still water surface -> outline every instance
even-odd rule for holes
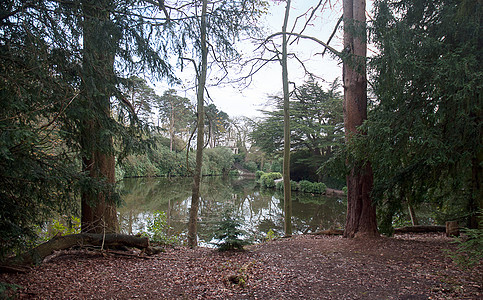
[[[262,240],[270,229],[279,235],[283,235],[283,193],[268,189],[261,189],[256,184],[254,178],[236,178],[204,177],[202,181],[198,231],[200,244],[208,247],[212,238],[213,226],[227,208],[232,208],[235,214],[244,220],[244,229],[254,241]],[[124,204],[119,210],[120,227],[122,232],[130,234],[135,234],[144,228],[147,217],[151,216],[157,210],[166,212],[168,223],[172,227],[171,234],[186,236],[191,198],[192,178],[126,178],[122,183]],[[343,199],[310,194],[293,192],[293,230],[294,234],[308,233],[331,228],[342,228],[345,222],[346,203]]]

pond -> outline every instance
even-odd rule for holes
[[[283,235],[283,192],[267,189],[262,189],[256,185],[254,178],[237,178],[203,177],[201,185],[201,195],[198,230],[199,244],[203,246],[210,246],[214,226],[225,210],[230,209],[244,221],[243,228],[250,236],[253,241],[261,241],[271,229],[277,235]],[[127,178],[122,181],[123,198],[124,204],[118,211],[121,232],[134,235],[145,227],[147,218],[152,216],[155,211],[162,211],[166,213],[168,223],[171,227],[171,234],[186,236],[191,198],[192,178]],[[331,228],[343,228],[345,221],[346,201],[342,199],[304,193],[292,192],[293,206],[292,212],[293,218],[293,234],[309,233]]]

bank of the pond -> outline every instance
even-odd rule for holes
[[[368,240],[348,239],[332,236],[296,236],[289,239],[281,239],[249,247],[245,252],[221,252],[206,248],[190,249],[182,247],[169,249],[164,253],[148,258],[104,255],[81,252],[66,252],[24,274],[0,274],[0,281],[21,286],[13,295],[20,299],[130,299],[134,298],[153,299],[482,299],[482,266],[463,269],[456,267],[445,251],[455,247],[451,239],[441,234],[406,234],[390,238],[382,238]]]

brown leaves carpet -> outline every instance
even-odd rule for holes
[[[469,269],[457,268],[443,249],[455,249],[450,239],[440,234],[423,234],[413,235],[405,234],[394,238],[362,239],[346,239],[334,236],[298,236],[288,239],[281,239],[249,247],[246,252],[218,252],[212,249],[200,248],[194,250],[182,247],[169,249],[165,252],[149,258],[128,257],[116,255],[70,251],[66,251],[24,274],[0,274],[0,281],[20,285],[19,289],[10,295],[20,299],[256,299],[482,299],[482,265]]]

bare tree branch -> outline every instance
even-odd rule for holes
[[[316,38],[311,36],[307,36],[302,34],[285,32],[279,32],[273,34],[269,36],[265,39],[267,41],[275,37],[285,34],[295,36],[300,38],[312,40],[321,45],[330,51],[335,55],[340,58],[343,58],[343,53],[338,51],[324,42],[323,42]]]
[[[341,16],[338,21],[335,27],[334,28],[334,29],[327,42],[327,44],[328,46],[330,42],[334,36],[337,31],[338,28],[343,19],[343,16]],[[322,57],[324,55],[327,49],[326,47],[322,53]]]

